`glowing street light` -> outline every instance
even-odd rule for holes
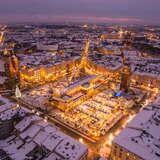
[[[79,138],[79,142],[81,143],[85,142],[83,140],[83,138]]]

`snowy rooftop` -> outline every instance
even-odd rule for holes
[[[156,99],[154,103],[154,104],[159,105],[160,105],[160,94],[159,94]]]
[[[140,112],[137,115],[117,137],[115,138],[114,143],[115,143],[129,151],[137,155],[143,159],[146,160],[159,160],[160,158],[160,103],[158,104],[153,104],[155,103],[151,104]]]
[[[104,67],[108,68],[112,70],[115,70],[119,68],[120,66],[121,68],[121,60],[119,56],[111,55],[104,54],[102,53],[96,52],[96,54],[91,54],[89,55],[89,59],[95,63],[95,64],[100,65]]]
[[[25,111],[24,111],[21,109],[16,108],[16,104],[3,97],[0,96],[0,121],[4,121],[12,119],[16,114],[19,114],[21,117],[21,115],[23,116]]]
[[[58,63],[70,60],[76,58],[78,56],[79,58],[79,54],[75,53],[74,55],[69,53],[65,53],[61,55],[60,55],[55,52],[37,52],[30,55],[20,54],[18,54],[18,56],[20,60],[20,66],[25,66],[29,68],[40,66],[45,66],[47,67],[52,66]]]
[[[132,69],[135,74],[139,74],[153,77],[160,77],[160,58],[152,58],[148,57],[146,58],[142,57],[140,52],[132,50],[130,51],[125,50],[124,52],[128,65],[129,63]],[[116,55],[114,54],[108,54],[108,55],[103,53],[97,52],[90,54],[89,55],[89,59],[93,61],[95,64],[100,65],[104,67],[108,68],[112,70],[115,70],[121,67],[122,63],[121,56],[118,55],[119,53],[118,49],[116,52],[115,50]]]
[[[20,108],[22,109],[11,107],[7,107],[0,112],[0,116],[6,116],[10,118],[12,118],[14,114],[16,114],[18,109],[18,113],[22,114],[23,113],[29,113],[27,114],[23,114],[22,120],[19,121],[15,126],[15,131],[17,132],[13,132],[7,139],[1,140],[0,141],[0,148],[4,150],[12,159],[19,160],[23,160],[26,158],[32,157],[33,158],[32,152],[38,148],[43,148],[46,152],[47,153],[42,159],[46,160],[63,159],[74,160],[78,160],[82,157],[87,154],[87,147],[75,140],[61,132],[58,127],[52,125],[45,121],[41,118],[36,115],[35,115],[28,110],[22,107]],[[0,100],[3,99],[6,101],[8,100],[0,96]],[[38,157],[42,156],[40,151],[39,153]]]
[[[0,59],[0,72],[4,72],[5,70],[4,65],[4,61]]]
[[[0,113],[5,111],[13,107],[15,104],[11,102],[7,99],[1,96],[0,97]]]
[[[0,73],[2,72],[3,74],[5,71],[5,64],[3,60],[4,59],[0,59]],[[7,78],[5,75],[2,75],[0,74],[0,85],[3,85],[5,82]]]

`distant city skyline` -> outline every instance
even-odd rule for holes
[[[160,0],[124,0],[91,0],[61,0],[57,1],[53,0],[26,0],[28,1],[20,0],[4,0],[0,2],[0,23],[11,22],[68,22],[91,22],[114,23],[124,23],[147,24],[160,24],[160,10],[159,8],[160,4]]]

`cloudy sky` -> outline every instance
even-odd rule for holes
[[[155,23],[160,24],[160,0],[0,0],[0,22],[40,22],[71,21],[82,22],[80,21],[89,22],[97,22],[130,23]]]

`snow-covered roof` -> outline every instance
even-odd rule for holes
[[[62,133],[62,132],[59,131],[57,132],[54,133],[54,131],[51,135],[50,133],[50,136],[47,137],[43,143],[43,147],[44,145],[48,150],[52,151],[56,148],[58,144],[66,138],[69,138],[67,136]]]
[[[157,98],[154,103],[154,104],[159,105],[160,105],[160,95],[158,96],[157,97]]]
[[[39,50],[48,50],[46,51],[51,50],[57,51],[58,49],[58,44],[53,45],[49,45],[37,44],[38,51]]]
[[[63,156],[65,158],[63,159],[75,160],[79,160],[83,154],[84,155],[87,151],[87,150],[83,145],[69,137],[67,138],[66,138],[59,144],[55,150],[55,152]]]
[[[26,114],[22,115],[25,116],[22,120],[15,125],[15,130],[17,130],[16,135],[14,135],[14,131],[10,137],[4,140],[0,140],[0,145],[3,150],[13,159],[18,160],[24,160],[31,151],[37,146],[45,148],[46,150],[50,152],[50,154],[43,158],[47,160],[51,159],[53,160],[56,156],[58,160],[59,159],[78,160],[87,153],[87,147],[81,144],[77,141],[71,138],[60,131],[57,127],[52,125],[47,122],[46,122],[41,118],[36,115],[31,114],[29,110],[22,107],[21,108],[17,107],[16,108],[14,104],[14,107],[10,107],[12,106],[10,101],[0,96],[0,100],[10,104],[10,105],[4,107],[2,104],[2,106],[0,114],[0,118],[3,119],[7,117],[12,118],[16,113],[23,114],[23,112],[30,114]]]
[[[62,157],[61,157],[55,153],[51,153],[48,157],[43,160],[62,160]]]
[[[8,110],[14,106],[15,106],[15,104],[11,102],[7,99],[1,96],[0,97],[0,102],[3,104],[0,104],[0,113],[4,112],[4,111]]]
[[[23,132],[25,129],[31,125],[31,123],[41,120],[41,118],[35,115],[30,115],[32,116],[28,116],[26,117],[15,126],[15,127],[19,132]]]
[[[32,125],[25,130],[25,131],[20,134],[20,137],[23,139],[27,138],[32,140],[37,134],[40,130],[42,128],[38,125]]]
[[[4,61],[2,60],[0,60],[0,72],[5,72],[4,63]]]
[[[18,160],[23,160],[28,157],[28,154],[32,152],[35,148],[36,146],[41,147],[50,153],[43,157],[44,160],[55,160],[53,159],[60,160],[64,159],[73,160],[78,160],[87,153],[87,147],[81,144],[77,141],[71,138],[60,131],[57,127],[46,122],[41,118],[35,115],[30,114],[32,115],[26,115],[19,123],[15,125],[15,129],[18,131],[16,135],[14,135],[14,133],[8,138],[4,140],[0,140],[0,145],[3,150],[13,159]],[[23,107],[22,110],[27,112],[27,110],[23,110]]]
[[[5,82],[7,78],[8,77],[4,77],[0,76],[0,83],[2,86]]]
[[[115,138],[114,143],[117,144],[123,148],[137,155],[143,159],[146,160],[159,160],[160,158],[160,112],[160,108],[153,103],[154,104],[150,104],[147,108],[144,109],[139,113],[137,115],[127,126],[119,135]]]
[[[0,120],[2,121],[11,120],[17,113],[21,115],[19,116],[24,115],[24,111],[21,109],[19,109],[17,108],[15,103],[11,102],[7,99],[3,97],[0,96]]]

